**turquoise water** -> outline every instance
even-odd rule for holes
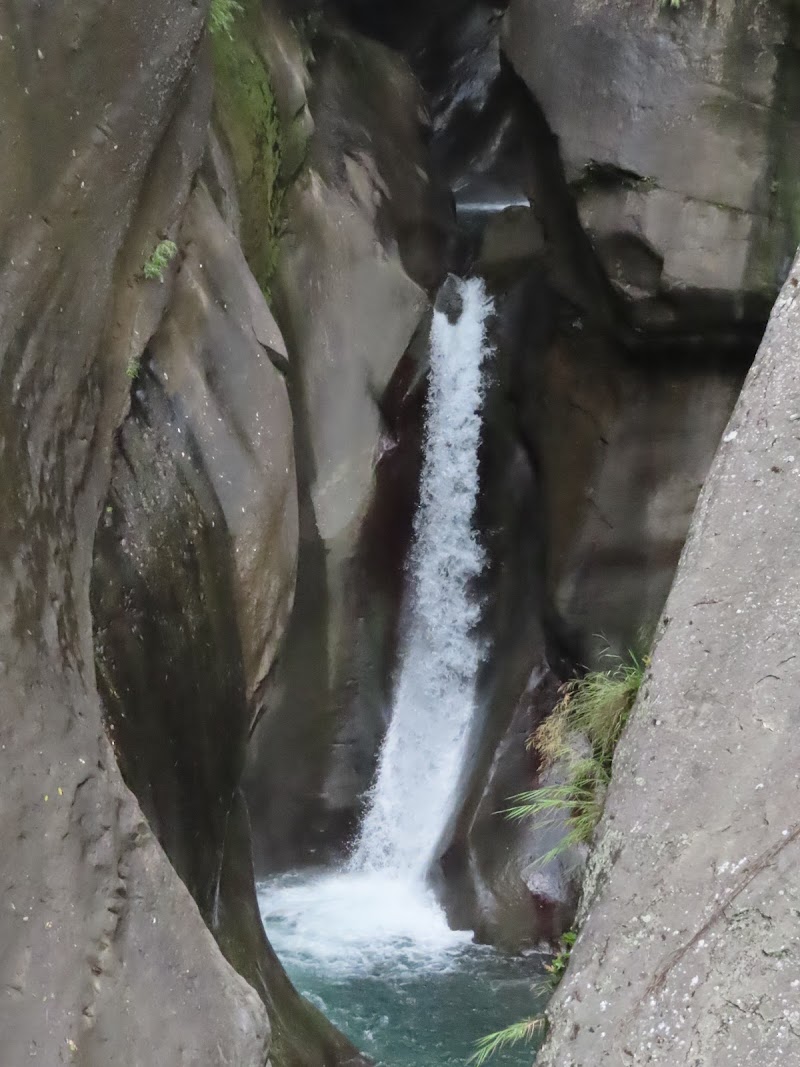
[[[283,876],[261,885],[259,894],[266,931],[296,987],[315,1004],[367,1054],[384,1067],[453,1067],[466,1064],[478,1038],[537,1012],[541,1007],[532,989],[544,976],[541,956],[507,957],[490,948],[473,944],[468,933],[450,931],[435,900],[426,890],[380,873],[348,872]],[[502,1051],[491,1062],[499,1067],[531,1067],[533,1046],[519,1046]]]

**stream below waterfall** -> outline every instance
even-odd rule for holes
[[[485,370],[491,351],[486,328],[494,307],[479,278],[446,282],[445,309],[437,307],[432,320],[423,463],[406,595],[406,628],[392,708],[363,822],[349,859],[340,871],[306,872],[275,877],[258,888],[265,929],[295,985],[368,1055],[388,1067],[446,1067],[467,1062],[478,1039],[540,1011],[533,988],[544,979],[541,957],[507,958],[492,948],[475,944],[469,932],[451,930],[427,881],[459,806],[476,710],[475,681],[484,650],[475,633],[482,609],[472,590],[486,562],[473,521],[478,492],[478,463]],[[528,1067],[533,1057],[530,1044],[505,1049],[496,1061],[509,1067]]]

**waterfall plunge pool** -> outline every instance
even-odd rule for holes
[[[468,932],[450,930],[432,891],[389,872],[348,870],[343,872],[291,873],[274,878],[259,885],[259,901],[267,934],[298,991],[309,999],[366,1054],[382,1067],[463,1067],[473,1051],[476,1039],[537,1013],[545,1002],[534,990],[545,976],[541,956],[507,957],[490,947],[474,944]],[[533,1045],[519,1045],[502,1050],[490,1062],[498,1067],[531,1067]]]

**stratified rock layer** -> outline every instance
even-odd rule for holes
[[[545,1067],[596,1067],[603,1064],[678,1064],[736,1067],[749,1062],[772,1066],[800,1063],[800,942],[797,919],[800,897],[796,874],[800,854],[798,716],[800,567],[798,489],[800,482],[800,258],[791,271],[704,488],[663,619],[651,669],[614,761],[613,781],[585,891],[586,918],[568,972],[551,1008],[552,1034],[539,1062]]]

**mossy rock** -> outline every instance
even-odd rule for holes
[[[282,151],[282,131],[269,71],[257,46],[261,15],[258,0],[248,0],[228,33],[220,32],[213,37],[216,82],[215,97],[215,117],[230,150],[237,181],[242,219],[242,245],[251,270],[265,294],[269,298],[269,285],[277,263],[279,237],[282,221],[283,188],[280,179]]]

